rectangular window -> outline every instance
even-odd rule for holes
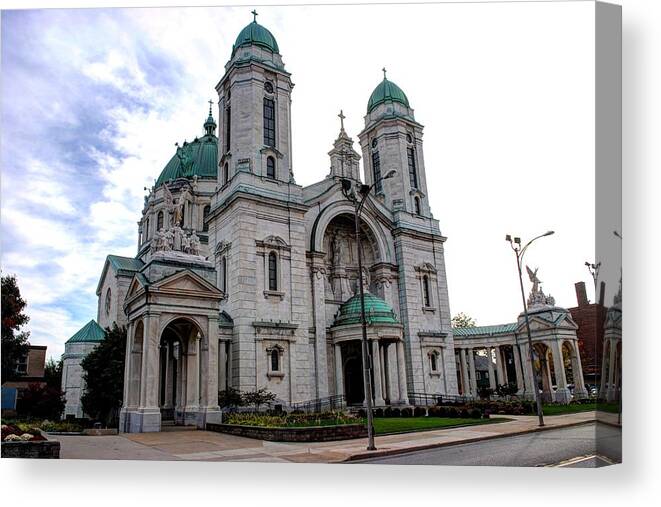
[[[230,151],[231,127],[231,106],[226,107],[225,122],[225,153]]]
[[[382,187],[381,174],[379,152],[375,150],[372,154],[372,164],[373,176],[375,187],[375,191],[377,194],[382,193]]]
[[[275,106],[274,99],[264,98],[263,107],[264,131],[264,143],[266,146],[275,147]]]
[[[278,291],[277,274],[277,258],[275,253],[271,252],[268,257],[268,269],[269,291]]]
[[[418,184],[416,168],[415,157],[415,153],[413,148],[407,148],[408,167],[409,173],[410,183],[411,189],[418,189]]]

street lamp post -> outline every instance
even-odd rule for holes
[[[391,178],[396,174],[396,170],[391,170],[383,177],[376,181],[370,186],[345,178],[340,179],[343,195],[353,203],[355,209],[354,220],[355,235],[358,255],[358,267],[359,275],[358,279],[360,299],[362,338],[362,350],[363,384],[366,404],[368,441],[367,450],[375,450],[372,403],[371,365],[367,333],[367,327],[364,298],[362,257],[360,231],[360,215],[369,194],[376,184],[383,180]],[[356,187],[360,196],[356,195]]]
[[[533,384],[532,389],[535,397],[537,413],[540,427],[544,425],[543,413],[541,403],[541,398],[539,394],[538,382],[538,376],[534,364],[533,348],[530,328],[528,311],[524,291],[522,273],[523,257],[525,252],[532,243],[539,238],[552,235],[555,231],[549,231],[532,239],[521,249],[521,240],[518,236],[513,238],[508,234],[505,239],[509,242],[512,249],[515,253],[519,278],[521,295],[524,312],[529,352],[529,359],[533,375]],[[522,373],[524,369],[524,366],[522,362]],[[525,379],[525,374],[522,374]]]

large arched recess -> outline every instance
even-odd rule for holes
[[[346,201],[337,201],[330,204],[321,211],[315,220],[310,232],[309,247],[311,251],[319,252],[323,252],[323,241],[326,230],[330,222],[338,216],[347,214],[352,216],[356,213],[353,205]],[[369,209],[363,208],[361,215],[362,224],[370,229],[375,239],[378,250],[378,254],[380,262],[394,263],[394,253],[391,245],[391,241],[384,237],[383,228],[373,214]]]

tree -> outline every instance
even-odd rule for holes
[[[85,413],[95,420],[102,422],[107,426],[116,425],[118,413],[122,403],[126,337],[126,329],[113,324],[112,329],[106,328],[106,338],[88,354],[81,362],[85,391],[81,398],[82,407]]]
[[[58,420],[60,418],[65,406],[65,398],[59,386],[55,387],[33,383],[28,386],[28,388],[22,391],[22,395],[17,408],[19,413],[23,416]]]
[[[231,387],[229,387],[225,390],[219,391],[218,400],[219,406],[222,408],[238,407],[243,406],[244,402],[243,397],[241,391],[238,390]]]
[[[22,357],[28,353],[28,345],[29,331],[19,331],[21,327],[27,323],[29,318],[23,311],[28,304],[21,296],[15,275],[1,276],[1,306],[2,310],[1,325],[1,373],[3,381],[11,380],[19,376],[16,370],[16,364]]]
[[[63,364],[61,359],[57,362],[51,357],[46,363],[44,371],[44,379],[46,383],[49,387],[60,389],[62,384],[62,374]]]
[[[261,405],[269,403],[276,399],[276,395],[269,391],[263,388],[257,390],[244,393],[242,395],[244,403],[247,405],[254,405],[258,411]]]
[[[472,328],[476,326],[476,322],[473,318],[466,314],[462,312],[460,312],[453,317],[451,323],[452,321],[452,327],[459,328]]]

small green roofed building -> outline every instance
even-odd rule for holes
[[[65,351],[62,357],[63,366],[62,377],[62,390],[65,394],[65,406],[63,417],[72,416],[79,418],[85,417],[80,400],[84,390],[83,372],[81,362],[95,347],[105,339],[105,331],[93,318],[65,342]]]

